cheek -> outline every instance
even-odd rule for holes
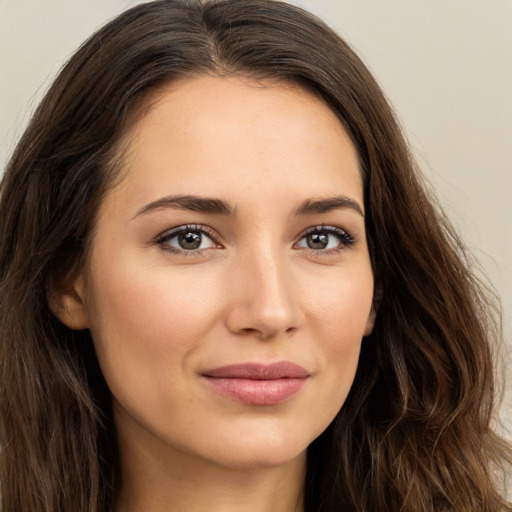
[[[366,329],[371,310],[373,295],[373,277],[369,266],[361,268],[360,272],[334,274],[323,280],[323,286],[308,286],[310,296],[308,308],[311,322],[323,333],[320,337],[325,345],[333,350],[341,350],[354,344],[358,346]]]
[[[122,388],[132,388],[131,383],[136,383],[134,390],[150,387],[155,390],[171,377],[183,372],[189,355],[199,348],[216,319],[215,302],[211,297],[216,286],[212,281],[202,279],[200,288],[186,271],[172,271],[163,267],[145,268],[141,266],[118,261],[115,267],[104,273],[98,265],[96,274],[91,276],[91,290],[95,290],[88,298],[87,304],[91,323],[91,331],[99,361],[106,379],[115,395],[122,392]]]
[[[327,401],[327,415],[334,416],[342,406],[351,387],[357,370],[362,339],[367,326],[372,304],[373,282],[371,270],[361,274],[329,280],[329,286],[324,286],[323,292],[312,294],[309,310],[311,328],[315,330],[315,338],[321,350],[321,362]]]
[[[169,327],[172,327],[173,338],[182,339],[201,329],[201,323],[197,320],[207,318],[214,301],[212,297],[216,285],[213,279],[199,279],[187,271],[160,266],[149,268],[119,261],[109,272],[98,272],[92,276],[92,287],[94,294],[88,298],[88,308],[91,312],[91,319],[100,330],[111,330],[131,333],[137,329],[156,336],[169,336]]]

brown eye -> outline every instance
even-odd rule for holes
[[[306,240],[308,247],[315,250],[319,250],[324,249],[328,246],[329,242],[329,235],[322,233],[314,233],[307,235]]]
[[[319,227],[312,228],[305,233],[295,246],[296,248],[307,249],[314,251],[328,253],[331,251],[339,251],[346,248],[352,247],[355,243],[355,239],[345,230],[334,226],[317,226]]]
[[[184,232],[179,234],[177,238],[178,238],[178,243],[181,248],[187,250],[192,250],[197,249],[200,247],[202,240],[202,234],[199,232],[194,232],[190,231],[188,232]]]
[[[157,240],[158,244],[165,250],[176,253],[184,253],[204,250],[216,247],[216,245],[211,236],[202,228],[194,226],[182,226],[165,233]]]

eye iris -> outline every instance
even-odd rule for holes
[[[323,249],[327,247],[329,240],[329,235],[324,233],[312,233],[307,236],[307,244],[309,248],[314,249]]]
[[[200,233],[192,232],[188,231],[178,235],[178,241],[181,248],[191,250],[199,248],[201,244],[202,237]]]

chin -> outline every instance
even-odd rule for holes
[[[249,433],[243,435],[237,434],[229,441],[219,443],[210,453],[208,458],[216,464],[238,470],[248,470],[258,468],[270,468],[283,466],[295,462],[302,457],[305,457],[308,446],[313,439],[302,438],[289,432],[282,433],[274,431],[265,435],[256,435]]]
[[[301,459],[306,457],[306,448],[299,452],[282,450],[280,453],[260,447],[257,453],[251,453],[239,454],[235,457],[224,458],[220,461],[216,461],[218,465],[238,471],[249,471],[255,469],[274,468],[283,467],[294,463]]]

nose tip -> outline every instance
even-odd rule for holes
[[[231,303],[226,316],[226,324],[229,330],[237,334],[253,335],[266,340],[285,334],[289,335],[297,329],[301,322],[302,314],[292,279],[283,264],[279,265],[275,259],[267,260],[263,265],[251,265],[243,270],[239,269],[239,274],[232,275],[234,288]]]
[[[274,338],[282,334],[290,334],[297,328],[293,325],[293,321],[292,317],[281,310],[266,311],[259,313],[252,308],[251,312],[249,308],[243,313],[240,307],[234,316],[232,313],[228,322],[232,331],[241,334],[255,335],[263,340]]]

